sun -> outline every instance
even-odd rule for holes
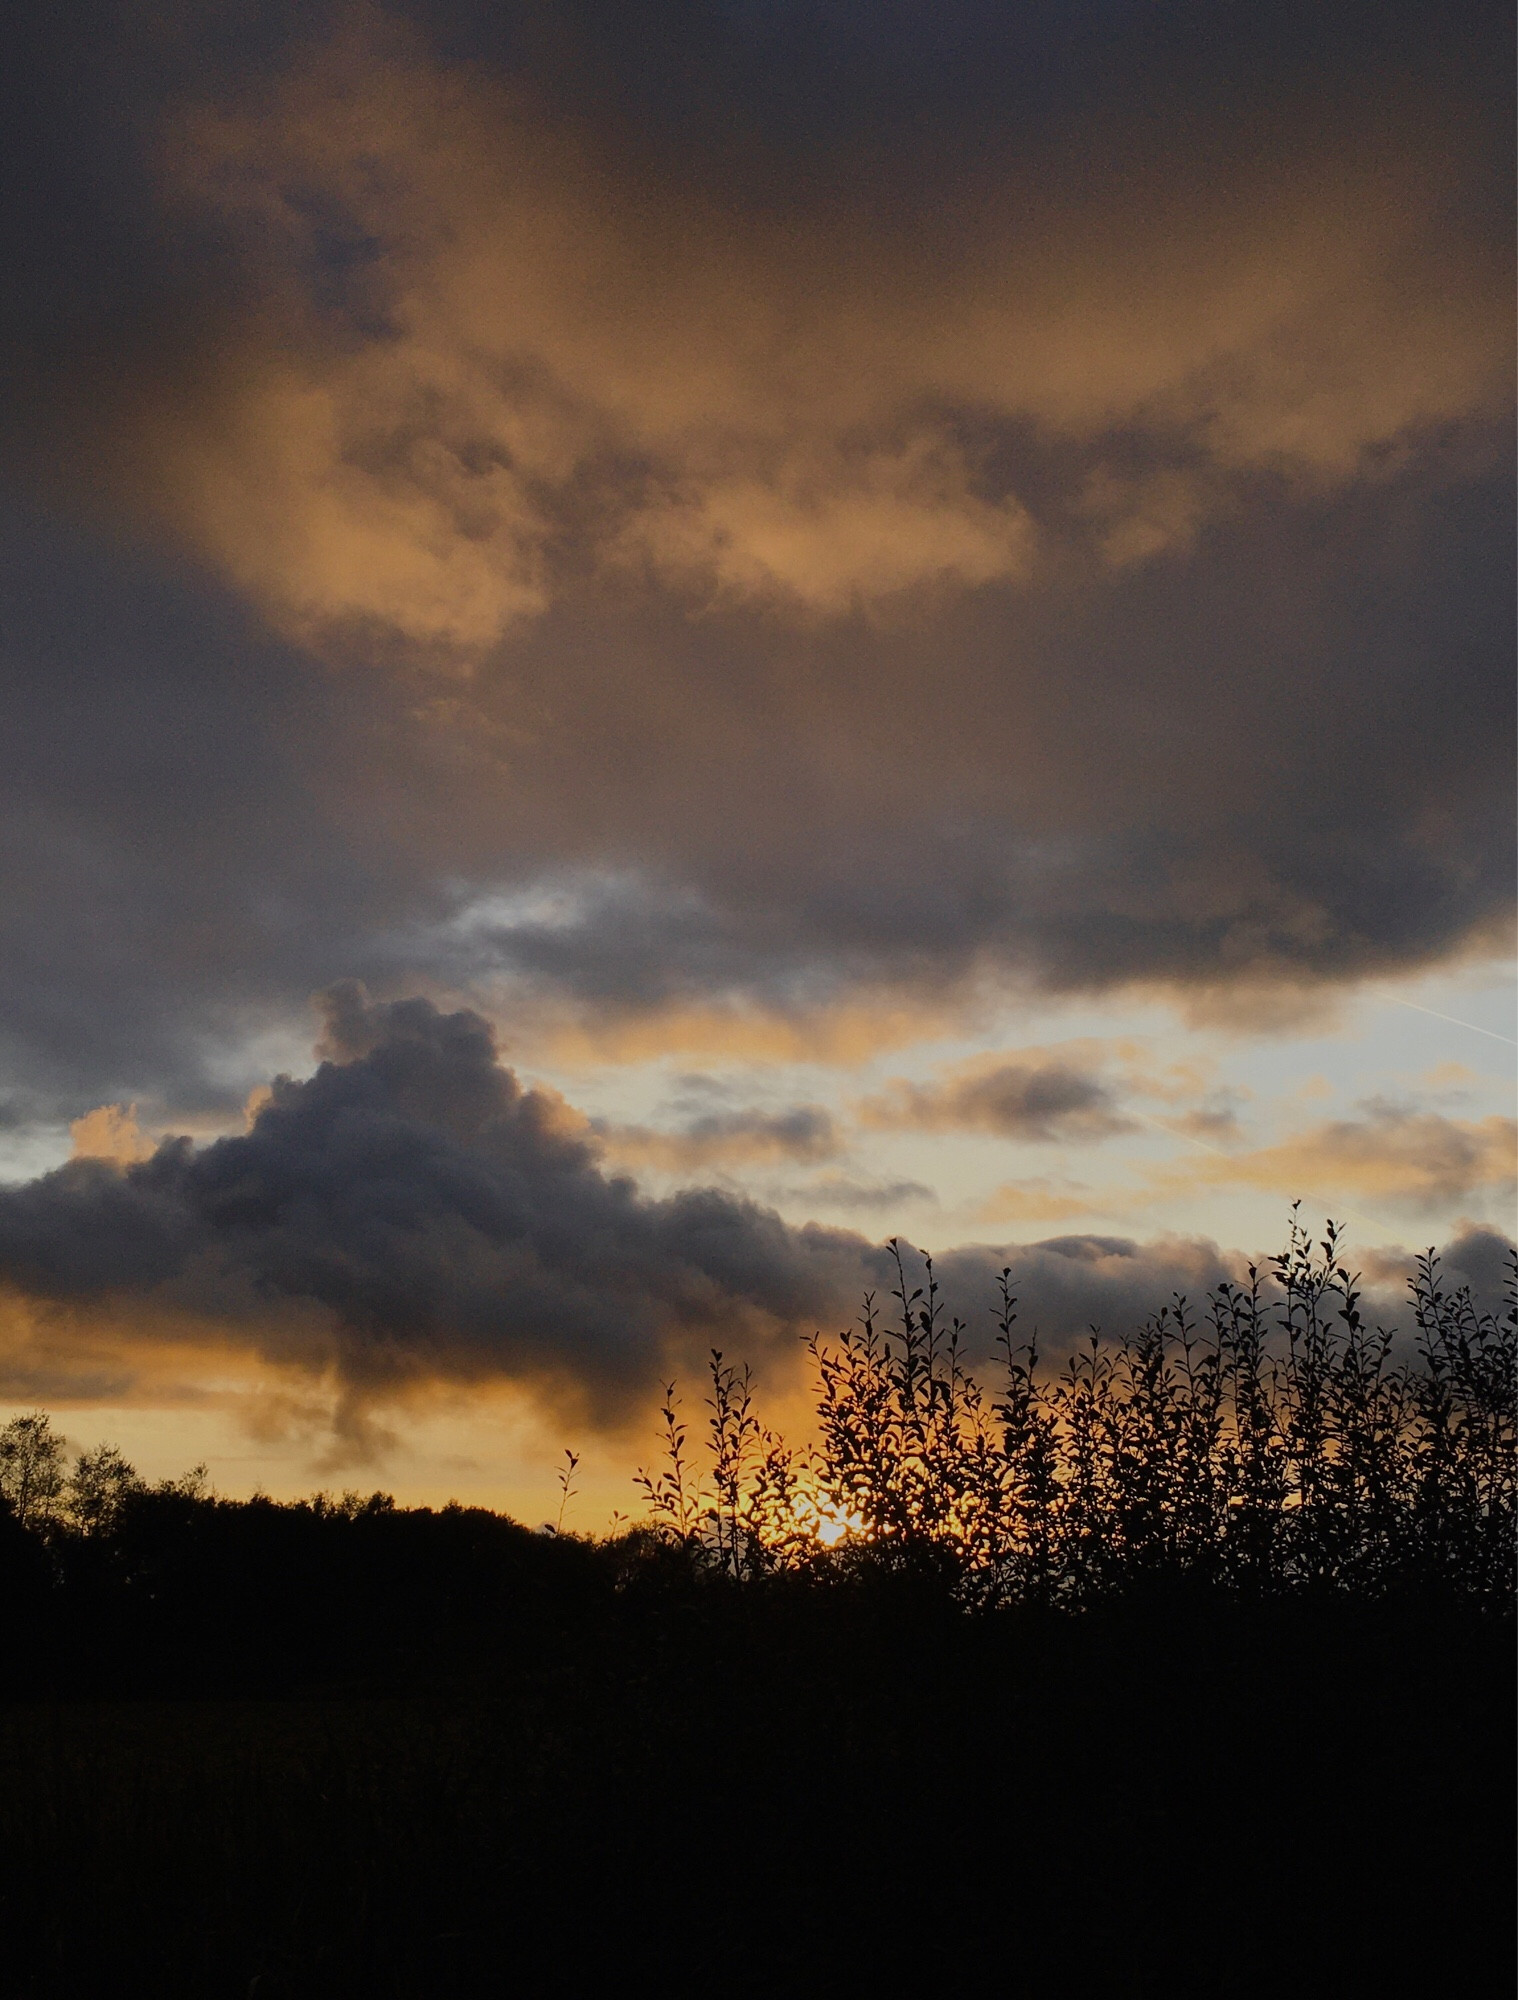
[[[849,1536],[862,1535],[866,1532],[865,1522],[859,1514],[838,1509],[829,1503],[817,1507],[813,1532],[816,1538],[824,1547],[832,1548]]]

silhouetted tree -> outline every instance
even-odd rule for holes
[[[104,1442],[79,1454],[65,1487],[63,1512],[70,1525],[83,1535],[107,1534],[116,1526],[127,1497],[143,1488],[136,1471],[116,1446]]]
[[[65,1485],[65,1444],[45,1412],[36,1411],[10,1419],[0,1430],[0,1494],[9,1502],[17,1520],[26,1528],[41,1528],[53,1520]]]

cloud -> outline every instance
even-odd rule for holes
[[[976,1061],[941,1082],[923,1085],[899,1080],[858,1108],[861,1121],[867,1125],[935,1131],[977,1131],[1015,1140],[1043,1143],[1097,1140],[1133,1129],[1133,1122],[1120,1114],[1113,1089],[1092,1071],[1034,1052],[1034,1059],[1018,1063],[995,1059]]]
[[[126,1165],[151,1157],[155,1146],[141,1131],[137,1121],[137,1106],[102,1105],[72,1122],[73,1157],[77,1159],[98,1159]]]
[[[938,1207],[937,1192],[924,1183],[907,1178],[888,1180],[863,1178],[839,1171],[817,1175],[803,1183],[771,1191],[774,1197],[790,1205],[848,1213],[870,1213],[888,1218],[905,1205]]]
[[[1509,148],[1490,77],[1503,73],[1508,23],[1494,8],[1275,11],[954,9],[950,27],[835,8],[605,7],[202,7],[164,35],[158,9],[37,9],[0,118],[7,186],[0,574],[10,609],[1,652],[0,1015],[13,1125],[136,1100],[151,1128],[228,1112],[299,1037],[306,994],[350,974],[606,1049],[761,1043],[848,1058],[929,1017],[949,1028],[1009,995],[1141,990],[1234,1025],[1277,1030],[1365,977],[1505,945],[1512,898]]]
[[[780,1160],[813,1161],[834,1157],[842,1146],[832,1115],[818,1105],[800,1105],[776,1112],[747,1109],[706,1111],[690,1118],[678,1129],[670,1130],[600,1121],[593,1127],[609,1154],[626,1167],[653,1167],[672,1174],[715,1165],[768,1163]]]
[[[696,590],[832,615],[886,600],[915,586],[943,583],[965,586],[1022,578],[1031,566],[1037,537],[1032,518],[1013,496],[982,497],[962,448],[944,436],[921,430],[903,445],[848,452],[833,445],[787,461],[770,478],[683,475],[668,495],[633,514],[611,547],[610,560],[646,567]]]
[[[1088,1187],[1039,1175],[1000,1184],[975,1211],[976,1220],[985,1223],[1042,1224],[1068,1222],[1090,1214],[1094,1206],[1107,1206],[1106,1194],[1097,1195]]]
[[[872,1210],[879,1214],[906,1203],[924,1203],[936,1206],[938,1198],[934,1190],[922,1183],[907,1179],[884,1181],[859,1180],[845,1175],[823,1176],[809,1184],[803,1197],[822,1207],[843,1210]]]
[[[1145,1210],[1159,1200],[1175,1201],[1240,1186],[1280,1196],[1285,1203],[1303,1197],[1342,1215],[1355,1200],[1409,1214],[1447,1211],[1471,1200],[1510,1203],[1518,1178],[1518,1122],[1499,1115],[1465,1121],[1436,1112],[1372,1100],[1359,1117],[1328,1120],[1301,1129],[1272,1144],[1250,1146],[1233,1110],[1200,1110],[1143,1122],[1193,1141],[1198,1152],[1162,1162],[1138,1163],[1133,1175],[1098,1186],[1051,1176],[1021,1177],[998,1186],[976,1213],[985,1222],[1053,1222],[1096,1213],[1115,1214]]]
[[[1499,1115],[1466,1121],[1439,1113],[1373,1101],[1363,1117],[1324,1121],[1270,1146],[1152,1170],[1150,1179],[1172,1193],[1207,1185],[1240,1184],[1290,1196],[1307,1192],[1329,1202],[1356,1197],[1417,1213],[1455,1206],[1476,1196],[1510,1202],[1518,1171],[1518,1121]]]
[[[1160,1238],[1144,1245],[1127,1238],[1082,1234],[1056,1237],[1006,1250],[979,1246],[960,1248],[939,1260],[939,1276],[952,1297],[993,1299],[997,1271],[1011,1263],[1021,1328],[1037,1332],[1046,1354],[1064,1352],[1096,1328],[1113,1337],[1134,1330],[1179,1294],[1201,1309],[1209,1291],[1222,1281],[1239,1281],[1248,1261],[1203,1239]]]
[[[1455,1236],[1443,1249],[1442,1264],[1446,1280],[1470,1285],[1477,1302],[1491,1311],[1512,1285],[1513,1240],[1488,1224],[1465,1222],[1460,1225]]]
[[[183,1324],[186,1349],[220,1340],[286,1368],[338,1375],[353,1412],[429,1379],[519,1381],[542,1396],[577,1403],[590,1421],[616,1422],[668,1371],[693,1368],[712,1342],[794,1368],[797,1333],[849,1321],[865,1288],[886,1289],[885,1253],[847,1231],[791,1226],[752,1202],[705,1187],[654,1201],[602,1167],[599,1142],[582,1117],[551,1093],[525,1089],[498,1060],[490,1026],[471,1012],[442,1013],[423,999],[376,1005],[352,982],[325,995],[320,1066],[305,1082],[282,1077],[250,1103],[248,1132],[202,1144],[167,1138],[148,1156],[80,1157],[35,1181],[0,1192],[0,1275],[39,1312],[88,1317],[93,1308],[124,1342]],[[1156,1262],[1130,1245],[1077,1248],[1074,1239],[1017,1253],[1055,1326],[1064,1328],[1075,1296],[1117,1312],[1139,1283],[1220,1266],[1213,1254],[1165,1247]],[[821,1192],[837,1208],[903,1191],[843,1183]],[[975,1250],[945,1260],[983,1291],[992,1253]],[[1083,1292],[1070,1273],[1077,1266],[1097,1277]],[[98,1375],[100,1336],[83,1350]]]
[[[1046,538],[990,443],[998,427],[1033,426],[1077,456],[1059,529],[1120,570],[1192,548],[1204,524],[1238,507],[1241,481],[1263,473],[1314,489],[1378,472],[1421,432],[1500,415],[1507,405],[1507,320],[1499,271],[1449,229],[1458,186],[1448,151],[1362,114],[1347,131],[1258,134],[1244,171],[1209,181],[1167,163],[1148,134],[1081,199],[1033,158],[938,188],[930,212],[875,214],[851,192],[803,210],[734,209],[715,187],[640,162],[615,134],[553,116],[529,83],[441,62],[402,24],[373,13],[302,49],[269,87],[187,113],[163,154],[176,197],[243,250],[267,313],[228,354],[211,408],[150,426],[139,442],[157,506],[292,632],[371,628],[474,655],[554,599],[568,544],[598,565],[646,567],[679,589],[832,615],[943,581],[962,587],[1026,579]]]
[[[1242,1138],[1242,1129],[1236,1112],[1232,1106],[1222,1105],[1194,1109],[1165,1121],[1166,1128],[1213,1146],[1238,1144]]]
[[[861,1240],[813,1227],[796,1231],[750,1202],[705,1189],[654,1202],[602,1171],[582,1121],[496,1063],[492,1031],[475,1014],[441,1014],[424,1000],[375,1007],[351,986],[328,998],[325,1060],[308,1081],[277,1080],[247,1133],[197,1148],[187,1139],[166,1140],[148,1160],[122,1165],[84,1158],[0,1197],[0,1271],[27,1294],[73,1302],[141,1294],[175,1310],[222,1320],[268,1356],[334,1368],[355,1391],[395,1386],[416,1375],[511,1376],[610,1413],[717,1338],[762,1354],[806,1322],[846,1311],[869,1259]],[[310,1352],[311,1317],[282,1326],[289,1306],[317,1308],[327,1331]]]
[[[1200,1318],[1210,1291],[1222,1282],[1243,1283],[1252,1262],[1266,1275],[1268,1296],[1269,1253],[1228,1251],[1205,1239],[1160,1237],[1144,1244],[1127,1238],[1079,1234],[1001,1249],[969,1245],[938,1260],[939,1276],[951,1301],[993,1298],[997,1271],[1010,1263],[1019,1304],[1019,1328],[1039,1331],[1041,1351],[1052,1357],[1068,1351],[1094,1328],[1112,1338],[1133,1330],[1181,1295]],[[1513,1249],[1512,1240],[1485,1224],[1464,1224],[1439,1252],[1443,1285],[1470,1284],[1478,1310],[1499,1311]],[[1415,1255],[1399,1247],[1357,1252],[1349,1245],[1350,1267],[1365,1266],[1365,1316],[1400,1335],[1400,1351],[1410,1357],[1414,1330],[1407,1290]]]

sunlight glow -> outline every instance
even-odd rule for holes
[[[830,1502],[824,1502],[814,1507],[812,1529],[815,1539],[827,1548],[835,1547],[847,1537],[866,1535],[866,1525],[861,1515],[840,1509]]]

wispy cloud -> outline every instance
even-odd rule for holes
[[[671,1129],[598,1120],[594,1128],[612,1160],[632,1168],[649,1167],[676,1173],[725,1164],[743,1165],[784,1160],[808,1161],[832,1158],[842,1149],[834,1117],[818,1105],[801,1105],[778,1111],[743,1109],[706,1111]]]
[[[859,1121],[867,1126],[935,1131],[976,1131],[1033,1143],[1096,1141],[1134,1128],[1132,1120],[1122,1116],[1114,1089],[1092,1070],[1037,1053],[1024,1061],[983,1060],[964,1065],[940,1081],[925,1084],[899,1080],[858,1106]]]
[[[1518,1122],[1500,1115],[1463,1120],[1425,1109],[1371,1103],[1361,1117],[1330,1120],[1303,1129],[1270,1145],[1173,1162],[1147,1170],[1150,1189],[1172,1196],[1209,1187],[1243,1185],[1289,1197],[1309,1192],[1327,1202],[1353,1198],[1377,1202],[1410,1214],[1426,1213],[1480,1196],[1495,1201],[1510,1201],[1518,1171]]]

